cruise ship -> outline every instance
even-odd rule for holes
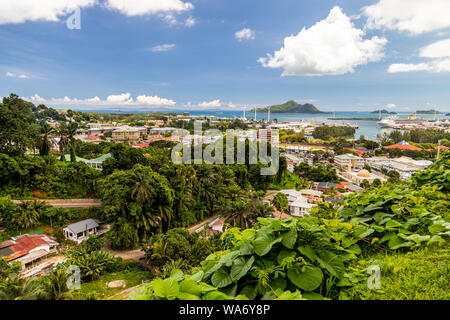
[[[422,127],[426,125],[428,121],[423,118],[416,117],[411,115],[409,118],[400,118],[397,116],[393,116],[385,118],[378,122],[379,125],[383,128],[404,129]]]

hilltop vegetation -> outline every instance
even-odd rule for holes
[[[419,110],[415,112],[418,114],[442,114],[442,112],[435,110],[431,109],[429,110]]]
[[[398,114],[395,112],[391,112],[385,109],[381,109],[383,110],[376,110],[370,113],[375,114],[379,114],[381,112],[383,114],[387,114],[394,115]]]
[[[320,218],[321,214],[304,218],[289,218],[285,220],[260,218],[253,228],[244,230],[231,228],[222,235],[223,250],[210,255],[188,274],[174,268],[169,277],[157,279],[135,291],[128,299],[151,300],[244,300],[365,299],[374,299],[386,297],[393,299],[416,298],[425,299],[450,299],[448,288],[449,284],[448,269],[450,229],[448,191],[450,154],[446,153],[438,162],[423,174],[409,182],[394,185],[388,184],[383,187],[370,189],[367,193],[350,197],[340,211],[331,215],[327,212],[328,219]],[[366,284],[375,265],[382,270],[379,288],[370,289]],[[414,270],[425,270],[419,276]],[[425,286],[426,290],[416,291],[421,286]]]
[[[312,114],[316,114],[327,113],[321,111],[315,106],[311,104],[300,104],[295,101],[292,100],[280,105],[274,105],[270,107],[271,112],[274,113],[297,113]],[[265,107],[267,108],[260,108],[256,110],[256,112],[261,113],[267,113],[269,109],[269,107]],[[255,110],[251,111],[249,112],[255,112],[253,111]]]

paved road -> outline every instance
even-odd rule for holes
[[[98,199],[44,199],[42,199],[37,201],[41,201],[44,202],[49,206],[59,208],[80,208],[101,207],[102,205],[102,201]],[[22,202],[26,202],[35,201],[33,200],[13,200],[13,204],[18,204]]]

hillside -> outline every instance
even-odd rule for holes
[[[326,113],[328,112],[323,112],[321,111],[315,106],[311,104],[300,104],[295,101],[291,100],[283,104],[270,106],[270,108],[272,113],[294,113],[313,114],[317,114]],[[265,107],[267,108],[260,108],[255,111],[258,113],[264,113],[268,112],[269,107]],[[250,112],[254,112],[255,110],[254,109]]]
[[[439,111],[435,110],[419,110],[415,112],[418,114],[443,114]]]

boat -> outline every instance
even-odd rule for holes
[[[423,118],[417,117],[416,117],[412,115],[408,118],[400,118],[397,116],[393,116],[385,118],[378,122],[379,125],[383,128],[392,128],[397,129],[404,128],[409,127],[407,128],[416,127],[422,127],[429,122]]]

